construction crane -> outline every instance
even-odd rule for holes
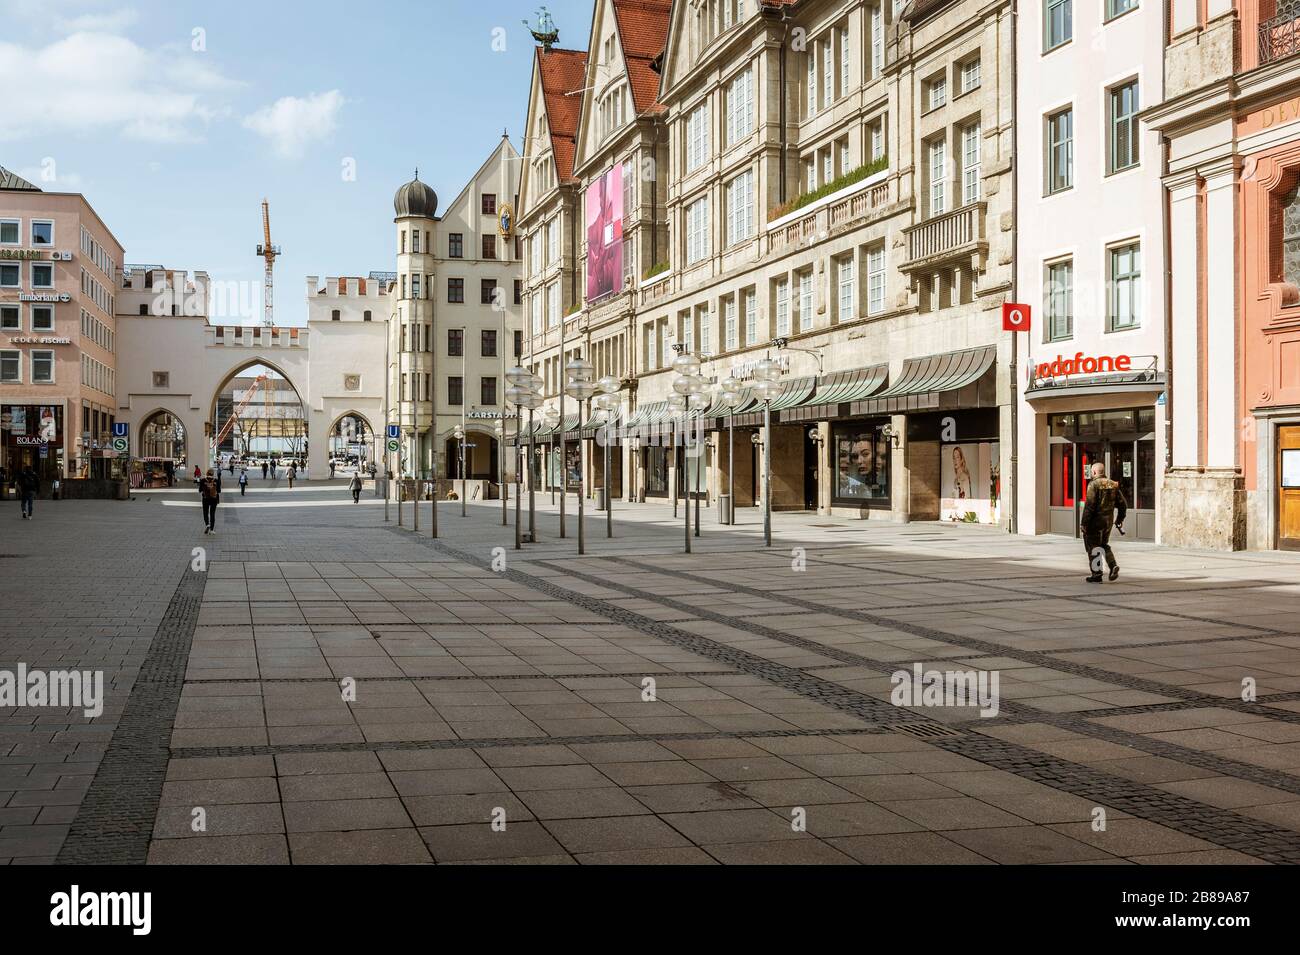
[[[272,390],[265,385],[269,380],[269,375],[261,374],[256,377],[243,398],[232,412],[230,417],[219,431],[213,446],[219,448],[234,426],[239,421],[241,414],[251,402],[259,389],[264,389],[265,416],[270,416],[274,400]]]
[[[269,202],[264,198],[262,202],[262,212],[264,235],[264,243],[257,246],[256,254],[264,259],[265,263],[264,294],[264,316],[263,325],[269,328],[273,326],[273,269],[275,258],[281,254],[280,247],[272,244],[269,220]]]

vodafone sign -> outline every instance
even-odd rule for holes
[[[1080,351],[1072,358],[1064,358],[1058,355],[1054,361],[1038,363],[1035,367],[1035,377],[1040,378],[1062,377],[1078,374],[1092,374],[1131,371],[1131,355],[1107,356],[1085,356]]]
[[[1016,303],[1004,303],[1002,307],[1002,326],[1003,330],[1012,332],[1029,331],[1031,326],[1031,308],[1028,304]]]

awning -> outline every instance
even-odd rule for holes
[[[578,414],[567,414],[563,418],[558,427],[552,427],[542,424],[537,431],[537,437],[548,437],[554,435],[558,432],[566,432],[577,427],[579,418]]]
[[[1152,368],[1128,373],[1112,373],[1066,378],[1032,378],[1025,392],[1025,400],[1034,401],[1052,398],[1072,398],[1092,395],[1125,394],[1153,395],[1164,391],[1166,384],[1166,376]]]
[[[656,436],[666,429],[663,424],[669,420],[671,415],[666,401],[647,402],[641,406],[623,424],[623,437],[633,436],[643,438]]]
[[[591,416],[580,428],[582,438],[587,439],[595,438],[597,432],[605,430],[607,426],[606,413],[598,410],[593,412]],[[615,413],[612,419],[612,424],[608,425],[617,431],[621,425],[621,414]]]
[[[841,405],[864,399],[883,387],[888,378],[888,364],[882,363],[876,365],[835,373],[820,379],[813,394],[801,404],[784,410],[781,414],[781,422],[793,422],[823,420],[844,416],[846,409],[842,409]]]
[[[770,402],[770,411],[775,412],[796,406],[808,400],[816,387],[817,380],[815,375],[801,378],[787,380],[781,393]],[[750,402],[741,405],[732,422],[735,426],[747,427],[763,424],[763,403],[755,396]]]
[[[855,415],[872,415],[967,408],[990,407],[996,405],[995,383],[991,374],[996,358],[996,349],[993,345],[905,360],[901,374],[889,388],[872,397],[852,402],[851,413]]]

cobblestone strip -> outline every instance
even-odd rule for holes
[[[1097,799],[1140,818],[1270,861],[1300,863],[1300,834],[1262,822],[1005,741],[971,732],[953,735],[953,728],[930,721],[902,723],[882,719],[876,726],[878,732],[906,730],[907,725],[940,727],[949,732],[929,740],[930,744],[1081,797]],[[675,628],[659,628],[655,622],[603,601],[518,571],[508,570],[501,575],[606,616],[628,620],[630,625],[671,642],[673,638],[659,634],[660,629],[680,634]],[[1127,746],[1146,741],[1166,749],[1173,759],[1216,760],[1226,775],[1259,769],[1164,742],[1147,740],[1137,734],[1106,728],[1105,736],[1121,736]],[[806,677],[784,685],[797,693],[839,707],[845,695],[870,703],[873,714],[882,706],[897,712],[912,713],[843,687],[835,702],[815,694]],[[590,583],[662,603],[666,598],[541,561],[533,563]],[[1081,732],[1103,728],[1084,721],[1032,711],[1021,704],[1004,702],[1003,709],[1044,722],[1071,722]],[[487,562],[440,541],[429,541],[426,545],[473,566],[487,566]],[[851,654],[874,669],[894,665]],[[728,625],[748,630],[755,625],[723,617]],[[768,661],[760,661],[763,665],[747,672],[772,680],[762,672]],[[734,590],[767,597],[771,595],[736,586]],[[780,633],[783,642],[803,639]],[[671,575],[693,577],[685,572],[667,572]],[[687,633],[693,644],[703,639]],[[716,649],[732,650],[705,640]],[[936,640],[945,637],[936,631]]]
[[[159,625],[111,740],[56,859],[56,864],[144,864],[166,773],[172,731],[204,587],[204,575],[187,568]]]
[[[893,728],[871,725],[848,729],[801,729],[754,731],[708,731],[662,734],[598,734],[575,736],[478,738],[460,738],[436,740],[377,741],[187,747],[172,748],[171,755],[174,759],[267,755],[283,755],[300,753],[377,752],[396,750],[442,750],[611,743],[648,740],[663,742],[691,740],[752,739],[857,735],[879,735],[893,732]]]

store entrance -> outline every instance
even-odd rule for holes
[[[1278,431],[1279,458],[1278,465],[1279,482],[1278,493],[1278,545],[1279,549],[1300,550],[1300,427],[1280,427]]]
[[[1050,532],[1078,537],[1081,533],[1079,526],[1091,465],[1101,462],[1108,476],[1118,482],[1129,508],[1125,529],[1136,540],[1155,540],[1155,444],[1153,407],[1100,412],[1052,415],[1049,428],[1050,482],[1049,514]]]
[[[814,427],[809,429],[805,435],[803,468],[804,472],[804,506],[805,510],[816,512],[819,506],[819,482],[821,441],[818,430]]]

